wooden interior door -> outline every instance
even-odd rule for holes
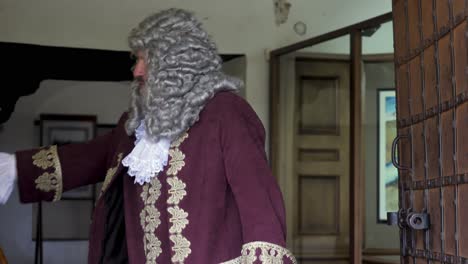
[[[400,235],[402,263],[468,263],[468,130],[467,45],[468,27],[467,20],[468,8],[466,0],[393,0],[396,81],[397,85],[397,116],[398,136],[394,146],[398,146],[399,188],[399,213],[393,215],[393,222],[400,225]]]
[[[282,59],[282,81],[285,89],[282,89],[282,115],[280,119],[282,130],[282,151],[280,155],[281,163],[280,182],[285,197],[288,220],[288,243],[300,263],[331,263],[336,264],[349,263],[349,207],[350,161],[349,157],[350,147],[349,141],[350,135],[349,61],[324,61],[292,57]]]

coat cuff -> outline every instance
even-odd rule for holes
[[[281,246],[271,243],[260,241],[255,241],[243,245],[242,248],[241,256],[237,258],[221,263],[224,264],[236,264],[259,263],[283,263],[287,264],[292,263],[296,264],[297,262],[295,258],[291,252],[287,249]]]
[[[20,191],[20,197],[22,202],[26,202],[39,201],[41,196],[46,200],[50,199],[54,201],[60,200],[63,192],[62,169],[57,150],[57,146],[52,146],[32,151],[17,152],[16,156],[17,158],[18,180]]]

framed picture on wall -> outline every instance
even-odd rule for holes
[[[89,232],[89,225],[96,198],[96,185],[89,185],[67,191],[62,194],[61,200],[53,203],[38,203],[33,206],[33,213],[36,217],[33,221],[33,240],[45,241],[48,240],[87,240]],[[93,139],[96,135],[96,124],[97,118],[93,115],[74,115],[52,114],[41,114],[39,119],[40,135],[40,145],[43,146],[55,145],[60,146],[76,143],[86,142]]]
[[[96,136],[104,135],[105,134],[110,132],[117,127],[117,124],[97,124],[96,127]]]
[[[46,114],[41,114],[40,117],[41,141],[41,145],[45,146],[50,145],[63,145],[71,143],[85,142],[94,138],[96,129],[96,116],[78,115],[68,115]]]
[[[398,172],[397,168],[393,166],[392,159],[392,143],[397,134],[396,119],[396,96],[395,89],[378,89],[378,112],[377,116],[378,120],[378,135],[377,139],[378,153],[378,164],[377,169],[378,181],[377,179],[378,189],[378,222],[385,222],[387,218],[387,212],[393,212],[398,211]]]

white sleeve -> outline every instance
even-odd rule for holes
[[[0,153],[0,204],[5,204],[9,198],[14,188],[14,184],[17,178],[16,159],[15,155],[6,153]]]

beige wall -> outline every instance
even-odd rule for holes
[[[394,48],[393,37],[393,21],[382,24],[373,35],[368,37],[364,36],[362,38],[362,54],[372,54],[393,53]],[[302,52],[319,53],[343,54],[350,55],[350,35],[346,35],[341,37],[333,39],[329,41],[321,43],[305,49],[301,50]]]
[[[240,88],[239,94],[243,97],[245,98],[246,94],[246,88],[245,84],[246,80],[246,60],[245,56],[242,56],[231,60],[224,63],[223,64],[222,71],[229,75],[238,77],[240,79],[244,82],[244,86]]]

